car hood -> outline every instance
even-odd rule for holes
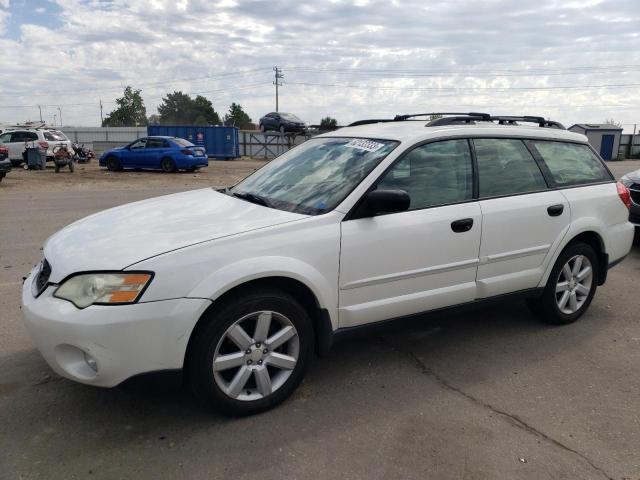
[[[249,231],[307,218],[305,215],[273,209],[250,203],[208,188],[154,198],[117,207],[84,218],[62,229],[47,240],[44,247],[44,255],[52,266],[51,282],[58,282],[70,274],[85,271],[108,270],[119,270],[148,258],[199,243]]]
[[[637,170],[623,175],[628,178],[632,181],[638,183],[640,183],[640,170]]]

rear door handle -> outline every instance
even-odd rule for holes
[[[557,205],[548,206],[547,211],[549,215],[550,216],[559,216],[563,213],[564,207],[565,206],[561,204],[557,204]]]
[[[471,218],[465,218],[467,219],[462,219],[455,221],[451,223],[451,228],[454,232],[459,233],[466,232],[470,230],[472,228],[473,224],[473,219]]]

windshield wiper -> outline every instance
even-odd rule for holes
[[[232,192],[232,195],[236,197],[250,202],[256,204],[271,208],[273,207],[270,201],[265,198],[261,196],[252,193],[246,192]]]

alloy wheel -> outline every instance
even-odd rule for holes
[[[593,269],[590,261],[585,255],[576,255],[568,260],[559,273],[556,283],[555,293],[557,306],[562,313],[569,315],[573,314],[579,310],[587,300],[591,290],[593,279]]]
[[[284,385],[292,373],[297,363],[300,347],[298,332],[293,324],[286,316],[274,311],[259,311],[244,316],[232,324],[221,337],[215,349],[212,368],[215,382],[226,395],[236,400],[247,401],[258,400],[267,397]]]

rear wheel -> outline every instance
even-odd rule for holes
[[[543,294],[540,298],[526,300],[532,312],[545,322],[553,324],[567,324],[576,321],[588,308],[596,292],[599,265],[595,251],[590,245],[583,243],[576,243],[567,247],[559,256],[549,277]]]
[[[176,165],[173,159],[169,158],[170,157],[166,157],[161,160],[161,161],[160,165],[162,170],[166,173],[176,172]]]
[[[109,156],[106,160],[106,165],[108,170],[111,171],[118,171],[122,169],[121,163],[120,163],[119,159],[113,156]]]
[[[311,321],[305,309],[291,296],[277,290],[255,290],[230,299],[207,315],[202,326],[195,331],[188,354],[186,378],[195,394],[215,408],[229,415],[250,415],[270,409],[290,396],[302,379],[310,356],[312,341]]]
[[[265,126],[263,125],[265,124],[260,124],[259,128],[262,133],[263,131],[263,134],[266,130]]]

